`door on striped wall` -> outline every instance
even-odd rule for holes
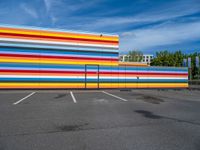
[[[99,87],[99,65],[85,65],[85,88],[88,89],[98,89]]]

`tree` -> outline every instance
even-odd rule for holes
[[[131,62],[141,62],[143,58],[143,53],[141,51],[135,50],[131,50],[133,51],[129,51],[128,56],[128,61]]]
[[[187,54],[183,54],[180,50],[175,52],[170,52],[166,50],[164,51],[156,52],[156,57],[152,60],[151,65],[154,66],[170,66],[179,67],[183,66],[183,59],[188,59],[189,56],[191,59],[192,76],[193,80],[195,78],[197,78],[198,70],[199,72],[198,68],[196,68],[195,60],[196,56],[199,56],[200,58],[200,53],[195,52],[197,53]]]
[[[184,55],[181,51],[177,51],[173,53],[168,52],[170,51],[165,50],[165,51],[156,52],[156,56],[152,61],[151,65],[156,66],[170,66],[181,67],[182,65],[183,60],[184,56]]]

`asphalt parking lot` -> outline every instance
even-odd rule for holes
[[[0,91],[0,150],[78,150],[131,150],[135,149],[140,150],[200,150],[200,91],[196,90],[143,90],[121,91],[117,90],[81,91],[52,90],[32,91],[13,91]]]

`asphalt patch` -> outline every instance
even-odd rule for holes
[[[137,99],[142,100],[149,103],[156,104],[161,104],[159,103],[164,102],[164,100],[160,98],[152,96],[147,95],[143,95]]]
[[[200,126],[200,123],[186,120],[179,119],[171,117],[162,116],[158,115],[156,115],[153,113],[149,111],[141,110],[137,110],[133,112],[135,112],[138,113],[147,118],[154,119],[165,119],[177,122],[190,124]]]
[[[149,111],[141,110],[137,110],[134,112],[138,113],[147,118],[154,119],[161,119],[164,118],[158,115],[156,115]]]
[[[57,99],[62,98],[66,96],[66,94],[59,94],[55,97],[53,98]]]
[[[140,93],[135,93],[131,95],[133,96],[137,99],[135,100],[141,100],[148,103],[155,104],[159,104],[163,102],[164,102],[164,100],[158,97],[153,96],[149,95],[145,95]]]
[[[84,123],[86,124],[71,125],[65,125],[57,126],[56,129],[60,131],[65,132],[74,131],[83,130],[83,127],[88,125],[88,123]]]

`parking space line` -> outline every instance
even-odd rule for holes
[[[117,96],[104,91],[101,91],[104,93],[111,96],[121,100],[124,101],[129,101],[125,99]]]
[[[31,93],[25,97],[14,103],[13,104],[13,105],[17,105],[18,104],[24,100],[28,98],[37,92],[33,92]]]
[[[74,103],[77,103],[76,99],[72,91],[70,91],[70,94],[72,98]]]

